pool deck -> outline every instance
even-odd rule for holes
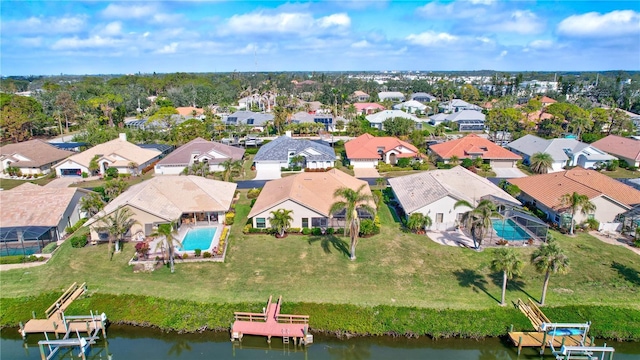
[[[182,225],[178,230],[178,235],[176,236],[180,242],[182,242],[188,231],[192,229],[205,228],[216,228],[216,232],[209,248],[207,249],[202,249],[201,248],[202,252],[209,251],[218,246],[221,233],[225,225],[218,223],[217,224],[205,225],[200,225],[196,226],[192,225]],[[161,238],[156,238],[149,243],[150,252],[156,253],[157,244],[161,242]],[[194,250],[186,250],[176,249],[176,254],[190,253]]]

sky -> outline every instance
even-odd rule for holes
[[[573,71],[640,70],[640,1],[521,0],[517,1],[480,0],[428,1],[351,0],[281,1],[78,1],[0,1],[0,75],[113,74],[188,72],[343,71],[470,70],[525,71]]]

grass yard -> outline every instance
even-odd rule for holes
[[[364,305],[393,305],[443,309],[484,309],[497,307],[501,291],[501,274],[492,274],[489,268],[492,257],[492,249],[477,252],[469,249],[441,246],[422,236],[403,232],[393,219],[388,208],[384,206],[379,213],[383,226],[381,234],[359,241],[356,261],[350,261],[347,254],[348,238],[334,237],[312,237],[292,235],[282,239],[264,235],[245,235],[241,233],[250,206],[244,190],[237,208],[236,222],[233,226],[225,263],[177,263],[174,275],[166,267],[151,273],[134,274],[127,263],[134,252],[133,244],[125,244],[123,252],[114,256],[113,261],[108,260],[106,244],[75,249],[66,242],[51,261],[43,266],[2,272],[1,297],[21,297],[54,290],[59,291],[75,282],[87,282],[90,292],[121,294],[136,294],[209,303],[261,302],[270,295],[283,295],[284,301]],[[566,275],[552,275],[546,303],[551,306],[581,305],[616,306],[640,309],[640,257],[627,249],[606,244],[586,234],[580,234],[573,238],[554,233],[571,260],[571,271]],[[507,301],[528,297],[538,300],[541,294],[543,275],[537,273],[529,264],[521,278],[511,281]],[[517,250],[527,261],[533,248],[521,248]]]
[[[0,178],[0,188],[7,190],[14,188],[25,183],[26,182],[30,182],[38,185],[43,186],[55,179],[48,176],[34,180],[22,180],[6,179]]]
[[[627,169],[619,168],[615,169],[617,170],[611,171],[602,171],[601,173],[610,177],[615,178],[636,178],[640,177],[640,171],[631,171]]]

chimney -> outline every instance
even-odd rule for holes
[[[122,141],[127,141],[127,137],[126,133],[119,133],[119,139]]]
[[[286,136],[291,138],[292,136],[292,132],[289,130],[288,129],[285,133]]]

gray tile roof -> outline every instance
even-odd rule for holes
[[[537,152],[544,152],[550,154],[554,161],[565,161],[569,159],[565,151],[567,149],[574,154],[582,151],[590,160],[600,160],[605,161],[614,159],[600,150],[595,148],[590,145],[574,139],[563,138],[559,139],[544,139],[530,134],[522,137],[506,145],[506,147],[517,151],[528,156],[530,156]]]
[[[14,144],[10,144],[0,147],[0,160],[8,159],[12,162],[11,166],[19,167],[23,168],[38,167],[48,164],[57,162],[75,154],[75,153],[57,148],[44,141],[36,139]]]
[[[201,138],[197,138],[180,147],[161,160],[157,165],[189,165],[194,154],[202,155],[216,153],[220,155],[208,160],[209,164],[216,164],[221,163],[229,159],[236,160],[242,159],[245,151],[244,149],[206,140]]]
[[[463,120],[480,120],[484,121],[486,116],[482,113],[480,111],[472,110],[464,110],[450,114],[446,117],[446,120],[453,122],[455,122]]]
[[[287,136],[281,136],[262,146],[256,155],[253,161],[284,161],[288,160],[288,155],[289,151],[294,151],[296,155],[304,155],[308,160],[317,161],[336,161],[335,150],[331,147],[314,141],[302,139],[294,139]]]
[[[436,100],[436,97],[430,94],[423,92],[416,92],[418,93],[413,93],[410,97],[411,100],[424,99],[427,101],[432,101]],[[420,101],[425,101],[423,100],[417,100]]]
[[[242,110],[244,111],[237,111],[230,115],[226,119],[226,123],[234,125],[243,124],[253,125],[260,126],[264,125],[265,123],[274,119],[274,116],[271,114],[259,113],[248,111]]]

